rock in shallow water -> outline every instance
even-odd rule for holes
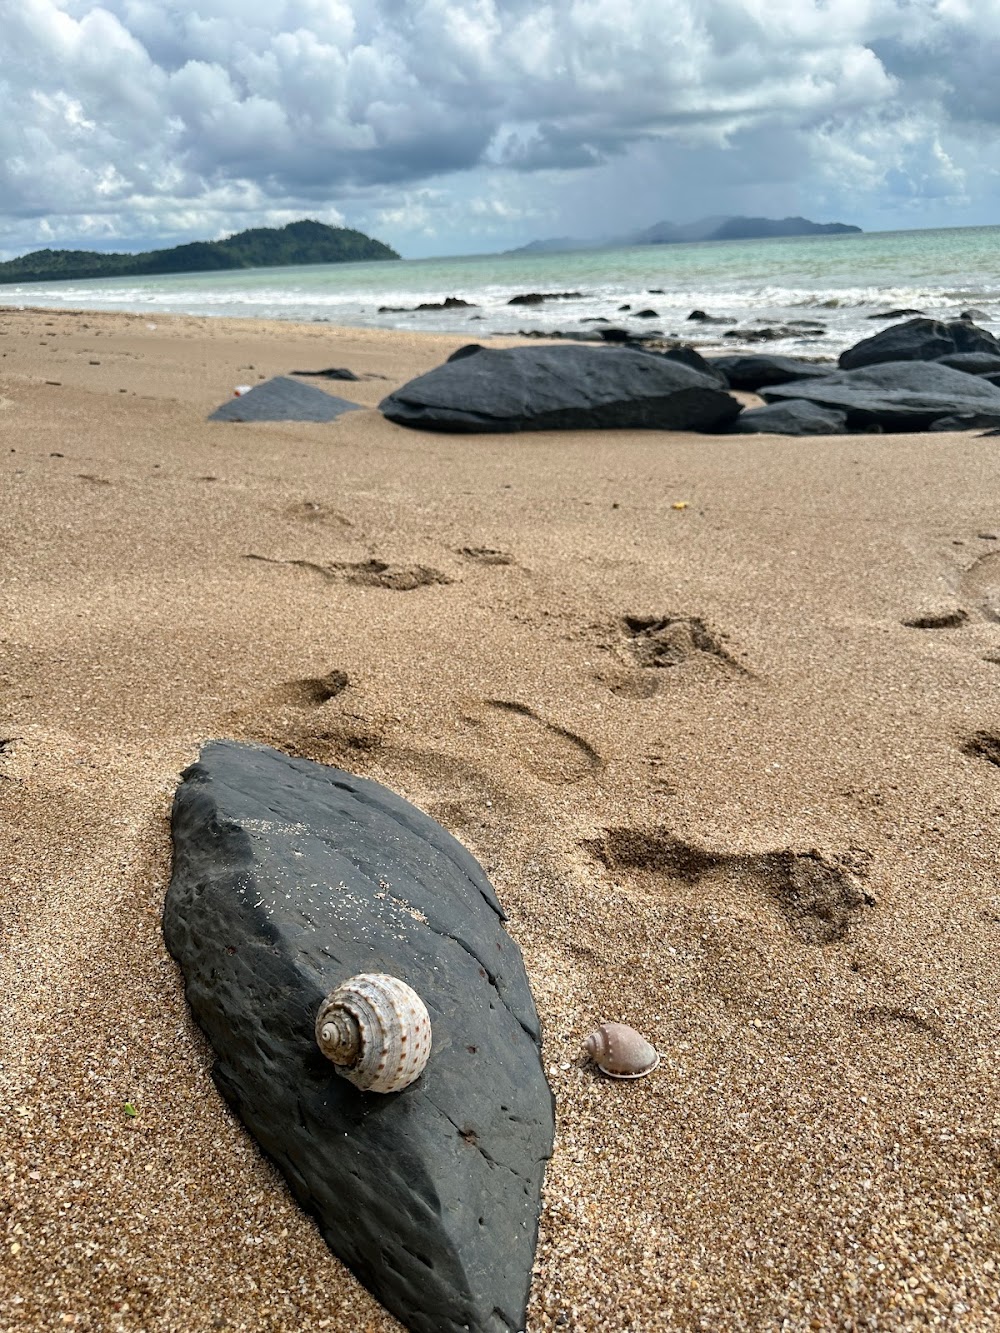
[[[498,350],[487,348],[446,363],[402,386],[378,404],[385,417],[399,424],[429,430],[472,433],[502,433],[533,430],[639,428],[670,430],[725,431],[740,411],[740,405],[711,378],[679,362],[623,347],[593,348],[570,346],[522,346]]]
[[[478,863],[437,823],[379,784],[265,748],[216,741],[183,776],[173,809],[174,867],[164,913],[164,939],[184,971],[188,1000],[217,1053],[214,1081],[261,1145],[280,1167],[299,1200],[314,1213],[329,1246],[404,1325],[421,1333],[504,1333],[523,1328],[544,1170],[553,1142],[553,1104],[541,1065],[538,1019],[518,948],[503,928],[504,913]],[[432,1055],[419,1081],[398,1094],[363,1093],[337,1074],[316,1046],[313,1025],[323,996],[354,973],[385,971],[412,985],[430,1010]]]

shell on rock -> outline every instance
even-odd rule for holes
[[[659,1063],[659,1055],[655,1049],[639,1032],[624,1024],[611,1022],[602,1024],[587,1038],[585,1045],[587,1053],[601,1071],[608,1076],[621,1079],[632,1079],[642,1077],[656,1070]]]
[[[431,1026],[427,1009],[415,990],[397,978],[381,973],[357,974],[339,985],[323,1001],[316,1018],[316,1038],[322,1053],[333,1062],[338,1073],[363,1090],[384,1093],[400,1091],[418,1078],[426,1065],[431,1049]]]

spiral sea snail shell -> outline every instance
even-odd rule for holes
[[[634,1029],[624,1024],[611,1022],[602,1024],[587,1038],[585,1045],[586,1052],[604,1074],[618,1079],[635,1079],[653,1072],[659,1064],[659,1055],[652,1045]]]
[[[363,1090],[384,1093],[399,1091],[418,1079],[426,1064],[431,1050],[431,1025],[426,1007],[414,990],[401,980],[383,973],[365,973],[351,977],[331,992],[320,1006],[315,1025],[316,1039],[321,1050],[335,1065],[338,1073]]]

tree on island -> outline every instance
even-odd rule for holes
[[[0,264],[0,283],[67,280],[109,277],[154,275],[193,272],[399,259],[398,252],[358,231],[346,228],[334,228],[309,219],[292,222],[281,228],[253,228],[219,241],[193,242],[166,249],[133,254],[43,249]]]

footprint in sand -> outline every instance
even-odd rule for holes
[[[744,915],[747,892],[763,895],[775,905],[793,934],[802,941],[814,945],[834,944],[844,939],[849,927],[865,907],[874,906],[875,898],[861,888],[857,880],[864,872],[864,861],[857,853],[830,861],[816,851],[796,852],[789,849],[756,854],[718,853],[682,841],[663,828],[641,829],[623,826],[607,828],[602,837],[583,841],[582,847],[612,872],[630,871],[644,887],[666,890],[674,897],[691,899],[693,906],[710,896],[713,904],[725,903],[738,915]]]
[[[925,630],[932,630],[957,628],[967,623],[969,619],[968,613],[963,609],[958,609],[920,615],[902,622],[904,627]]]
[[[990,551],[979,557],[963,575],[961,581],[961,593],[963,601],[976,607],[985,618],[996,623],[1000,623],[1000,551]]]
[[[641,669],[600,675],[613,693],[632,698],[647,698],[657,693],[665,677],[662,673],[672,668],[704,664],[723,668],[731,674],[751,676],[751,672],[731,654],[725,643],[726,636],[714,630],[700,617],[674,615],[656,616],[628,614],[614,626],[616,642],[612,645],[629,662]]]
[[[935,1021],[924,1017],[915,1011],[898,1005],[873,1005],[857,1011],[855,1018],[862,1030],[874,1035],[897,1035],[902,1033],[917,1037],[928,1037],[939,1043],[947,1043],[947,1037],[939,1024]]]
[[[380,587],[398,591],[408,591],[436,584],[447,585],[454,581],[436,569],[419,565],[395,565],[374,558],[358,562],[337,561],[326,564],[300,559],[284,559],[268,557],[255,553],[247,553],[243,558],[270,564],[300,567],[317,574],[329,581],[339,580],[359,586]]]
[[[486,565],[510,565],[515,563],[513,556],[499,549],[486,547],[462,547],[456,549],[456,553],[467,559]]]
[[[483,728],[487,738],[491,732],[497,746],[514,756],[518,765],[543,781],[555,784],[568,784],[580,782],[603,768],[603,758],[590,743],[573,731],[546,720],[528,706],[514,701],[490,699],[484,702],[489,712],[479,716],[470,716],[468,720]]]
[[[323,502],[307,499],[287,505],[282,512],[288,517],[305,522],[341,528],[350,528],[355,526],[347,517]]]
[[[349,686],[349,678],[345,672],[335,669],[324,676],[304,678],[283,683],[275,693],[277,698],[281,701],[301,707],[320,707],[329,700],[341,694]]]
[[[996,766],[1000,767],[1000,737],[988,732],[982,731],[976,733],[962,744],[961,749],[967,756],[980,759]]]

